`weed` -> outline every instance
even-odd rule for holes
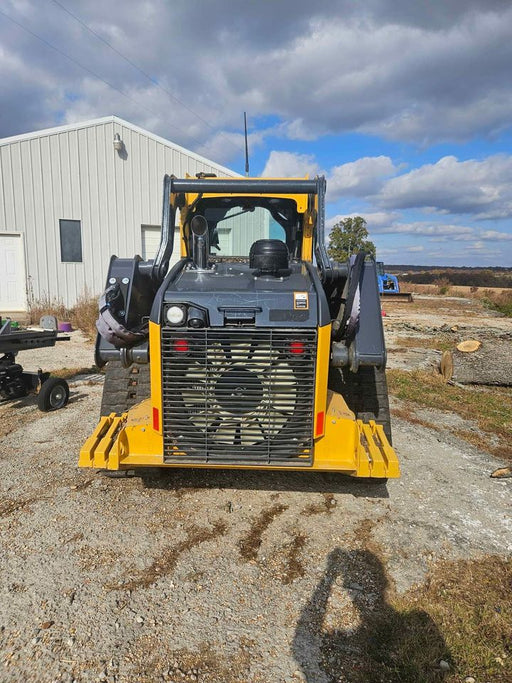
[[[80,296],[79,296],[75,305],[71,308],[66,307],[61,299],[45,294],[38,299],[31,297],[29,299],[29,320],[31,324],[39,324],[40,318],[45,315],[52,315],[56,317],[58,321],[69,321],[74,328],[82,330],[87,337],[94,339],[96,335],[96,330],[95,323],[98,316],[98,297],[92,295],[86,287]]]
[[[412,403],[416,406],[442,410],[460,415],[464,419],[475,422],[481,433],[465,431],[456,433],[479,447],[502,457],[512,458],[512,448],[510,444],[510,437],[512,421],[512,392],[506,388],[495,387],[491,389],[480,387],[466,387],[447,385],[441,376],[418,370],[410,372],[399,370],[390,370],[387,374],[389,390],[391,394],[404,401]],[[489,437],[494,438],[494,444],[489,444]]]
[[[92,295],[86,288],[83,293],[79,296],[75,305],[70,312],[70,320],[74,327],[82,330],[90,339],[95,339],[97,332],[95,324],[98,317],[98,297]]]
[[[70,316],[70,311],[64,304],[62,300],[56,297],[51,297],[46,293],[38,299],[30,298],[29,301],[29,319],[31,324],[39,324],[40,318],[45,315],[54,315],[59,321],[68,321]]]
[[[437,287],[437,290],[438,294],[442,295],[446,295],[449,291],[451,286],[451,283],[449,279],[445,277],[441,277],[434,281],[434,283]]]
[[[489,290],[484,291],[484,297],[483,302],[486,307],[490,309],[501,313],[507,317],[512,317],[512,291],[503,291],[500,293],[496,293]]]
[[[402,597],[393,599],[395,609],[403,612],[413,608],[423,610],[430,615],[443,635],[457,670],[447,677],[446,681],[459,681],[470,675],[477,680],[488,681],[512,681],[512,561],[495,556],[488,556],[480,559],[451,562],[440,562],[432,568],[425,584],[410,591]]]

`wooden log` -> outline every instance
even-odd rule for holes
[[[456,348],[451,351],[445,351],[441,357],[440,370],[446,381],[452,380],[462,384],[475,384],[501,386],[512,386],[512,341],[490,340],[482,343],[478,349],[472,352],[460,351]]]

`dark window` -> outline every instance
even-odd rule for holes
[[[82,262],[81,226],[81,220],[71,220],[59,219],[60,233],[61,257],[61,262]]]

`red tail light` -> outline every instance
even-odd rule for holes
[[[182,353],[187,353],[189,350],[189,345],[186,339],[176,339],[173,344],[173,348],[175,352]]]
[[[305,347],[303,343],[299,341],[295,341],[291,342],[289,347],[290,353],[297,355],[304,354],[305,351]]]

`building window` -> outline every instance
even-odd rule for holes
[[[81,226],[81,220],[75,220],[59,219],[60,235],[61,257],[61,262],[82,262]]]

